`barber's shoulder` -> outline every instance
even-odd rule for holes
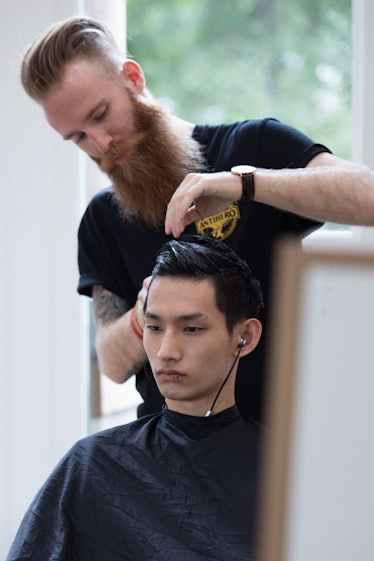
[[[88,204],[88,206],[113,205],[114,191],[112,186],[108,186],[99,190],[99,191],[94,194]]]
[[[95,228],[100,224],[104,222],[109,222],[114,227],[124,224],[123,216],[115,199],[113,189],[111,186],[103,189],[94,194],[88,203],[81,220],[81,226],[90,225]]]

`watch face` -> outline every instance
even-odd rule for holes
[[[231,172],[235,174],[240,175],[253,174],[256,170],[257,169],[253,166],[247,165],[238,165],[231,168]]]

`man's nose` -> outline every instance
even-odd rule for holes
[[[92,143],[97,151],[101,155],[107,153],[113,141],[113,137],[110,134],[97,131],[93,131],[95,132],[90,132],[89,136]]]
[[[180,360],[181,356],[181,350],[179,342],[178,344],[178,339],[176,335],[171,332],[165,332],[162,338],[159,350],[157,354],[158,359],[165,361],[175,360]]]

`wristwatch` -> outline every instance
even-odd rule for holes
[[[239,202],[248,203],[253,201],[255,193],[255,187],[254,178],[256,170],[255,166],[247,165],[238,165],[231,168],[231,172],[232,174],[241,176],[242,180],[242,196]]]

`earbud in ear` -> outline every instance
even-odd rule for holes
[[[243,338],[242,338],[239,344],[238,343],[238,348],[242,348],[246,346],[247,344],[247,340]]]

